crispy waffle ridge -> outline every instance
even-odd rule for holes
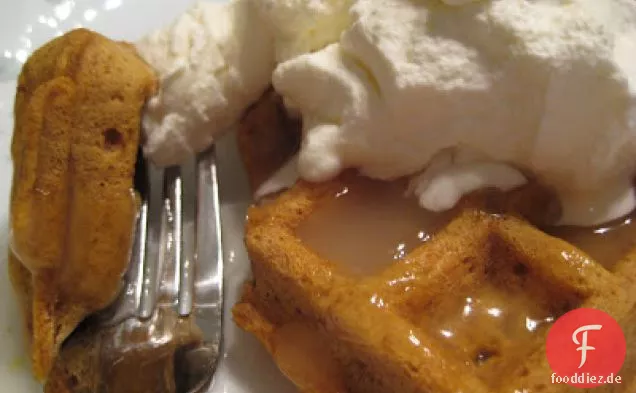
[[[281,369],[303,392],[326,393],[408,393],[549,393],[586,391],[567,386],[550,384],[552,372],[545,357],[545,340],[550,323],[536,329],[536,334],[521,338],[489,325],[464,326],[464,340],[451,345],[439,335],[439,321],[449,321],[450,312],[469,296],[487,293],[520,313],[524,307],[539,308],[555,318],[574,308],[587,307],[602,309],[617,319],[624,329],[629,348],[626,362],[621,372],[623,383],[595,388],[596,392],[636,392],[636,296],[636,253],[632,253],[608,270],[573,245],[544,233],[529,222],[541,223],[548,204],[542,192],[531,186],[503,196],[474,195],[465,199],[453,219],[428,241],[376,274],[361,276],[348,274],[337,264],[320,256],[299,238],[296,228],[344,189],[358,188],[365,181],[354,173],[346,173],[335,180],[317,185],[301,181],[272,200],[249,208],[246,229],[246,244],[252,266],[253,279],[245,285],[242,298],[233,310],[234,319],[241,328],[255,335],[272,355]],[[262,107],[247,115],[239,134],[258,134],[258,128],[272,129]],[[266,106],[275,103],[271,98],[261,101]],[[250,153],[242,147],[242,155]]]
[[[133,180],[140,135],[140,117],[145,100],[155,91],[157,82],[152,69],[140,58],[129,44],[115,42],[88,30],[78,29],[53,40],[34,52],[24,66],[19,77],[14,114],[15,124],[11,150],[14,168],[10,207],[12,232],[9,271],[14,286],[21,298],[30,340],[34,374],[41,380],[46,379],[61,344],[85,316],[108,305],[118,292],[121,278],[127,264],[136,207],[133,191]]]

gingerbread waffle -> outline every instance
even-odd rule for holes
[[[109,305],[119,292],[122,275],[127,267],[137,206],[133,192],[133,180],[140,137],[141,112],[146,100],[157,88],[155,72],[137,55],[131,44],[113,41],[86,29],[76,29],[49,42],[34,52],[23,67],[18,82],[14,114],[15,122],[11,151],[14,168],[10,207],[12,236],[9,257],[9,275],[22,302],[29,337],[34,375],[41,381],[46,379],[64,340],[86,316]]]
[[[245,239],[252,266],[253,279],[246,284],[241,301],[233,308],[235,323],[261,340],[281,369],[303,392],[337,393],[350,392],[506,393],[573,392],[585,390],[550,383],[552,373],[545,356],[546,335],[554,320],[570,310],[583,307],[599,308],[609,313],[623,326],[629,348],[626,362],[620,373],[624,383],[596,388],[597,392],[633,392],[636,387],[635,321],[636,317],[636,253],[627,252],[616,260],[593,260],[583,243],[574,244],[551,235],[550,220],[554,212],[550,193],[533,184],[508,194],[481,191],[466,198],[421,239],[392,257],[385,254],[386,263],[362,272],[352,269],[329,250],[339,243],[356,241],[350,248],[369,259],[375,257],[375,237],[351,237],[351,230],[341,230],[350,221],[362,218],[347,212],[360,204],[355,198],[372,199],[382,197],[383,189],[399,187],[399,183],[375,183],[349,172],[330,182],[315,184],[300,181],[277,197],[249,208]],[[261,128],[272,131],[263,112],[280,110],[271,98],[263,100],[260,108],[249,113],[238,135],[256,135]],[[316,227],[328,238],[319,245],[307,235],[307,225],[331,209],[331,224]],[[399,208],[390,215],[399,221],[419,213]],[[378,213],[371,207],[367,215]],[[384,216],[384,225],[392,227]],[[251,151],[241,148],[244,156]]]

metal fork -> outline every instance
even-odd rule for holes
[[[129,268],[124,278],[122,294],[100,321],[101,326],[117,330],[118,339],[110,341],[124,351],[126,346],[140,346],[131,338],[139,336],[132,331],[142,330],[146,341],[159,342],[166,339],[165,330],[169,314],[181,321],[195,321],[199,343],[193,346],[188,342],[187,348],[174,348],[174,379],[177,393],[202,393],[208,388],[217,367],[222,340],[223,318],[223,256],[218,179],[215,151],[213,146],[190,163],[161,170],[141,160],[137,164],[136,187],[141,197],[141,204],[136,218],[134,239]],[[159,330],[163,337],[152,337]],[[155,348],[151,345],[149,351]]]

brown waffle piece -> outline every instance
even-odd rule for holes
[[[271,89],[264,93],[258,102],[247,111],[247,115],[242,119],[241,130],[237,135],[237,142],[244,165],[247,171],[250,186],[255,190],[289,159],[299,148],[301,134],[299,121],[291,118],[287,114],[283,106],[281,97]]]
[[[599,387],[596,392],[633,392],[636,385],[634,334],[636,257],[632,253],[608,269],[571,244],[545,233],[529,223],[543,224],[550,204],[537,197],[532,185],[509,195],[480,193],[464,200],[452,219],[428,241],[412,249],[402,258],[371,274],[353,275],[342,264],[324,257],[299,236],[299,228],[316,213],[329,207],[336,195],[365,187],[360,177],[349,173],[329,183],[311,184],[301,181],[274,200],[249,208],[246,232],[246,243],[252,265],[254,279],[246,284],[242,299],[233,309],[234,319],[241,328],[254,334],[269,351],[283,372],[305,392],[328,393],[358,392],[479,393],[549,393],[585,391],[563,385],[552,385],[550,369],[545,356],[545,338],[551,322],[566,312],[579,307],[599,308],[614,316],[624,328],[629,347],[627,360],[621,372],[624,384]],[[501,313],[503,318],[483,317],[489,313]],[[262,124],[255,118],[245,124]],[[362,241],[360,248],[369,247]]]
[[[153,70],[140,58],[129,44],[115,42],[85,29],[77,29],[53,40],[34,52],[24,66],[19,77],[14,112],[15,124],[11,150],[14,169],[10,208],[12,233],[9,270],[16,291],[21,295],[31,347],[34,374],[40,381],[46,378],[62,342],[85,316],[108,305],[116,297],[127,262],[136,207],[133,192],[133,179],[140,135],[141,112],[146,99],[155,92],[157,82]]]

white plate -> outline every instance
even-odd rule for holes
[[[3,391],[15,393],[30,393],[41,392],[41,387],[31,378],[19,312],[7,278],[6,259],[8,224],[8,202],[11,178],[11,165],[9,149],[12,129],[12,114],[15,80],[22,63],[31,51],[56,35],[78,26],[88,27],[112,38],[134,40],[146,32],[168,22],[191,4],[194,0],[0,0],[0,385]],[[240,286],[250,272],[243,244],[243,227],[246,204],[249,198],[243,171],[238,161],[232,138],[228,137],[219,143],[219,155],[223,232],[226,249],[226,281],[225,346],[222,360],[211,392],[250,393],[280,393],[295,392],[294,388],[283,378],[266,353],[253,338],[238,330],[231,319],[230,310],[236,299]]]

